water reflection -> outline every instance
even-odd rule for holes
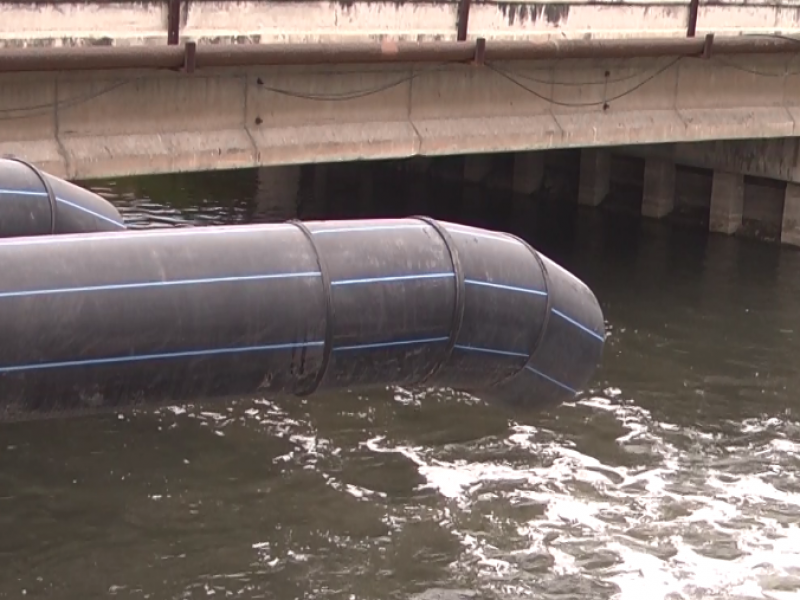
[[[608,319],[609,342],[595,386],[574,403],[533,415],[499,410],[466,395],[433,390],[418,394],[397,388],[365,397],[347,394],[299,400],[256,398],[223,405],[187,405],[92,419],[11,424],[3,427],[0,451],[0,598],[60,598],[323,598],[449,600],[472,598],[616,599],[794,599],[800,595],[800,425],[797,395],[800,318],[794,306],[800,294],[800,253],[661,223],[644,223],[621,214],[577,211],[568,201],[570,180],[561,181],[561,197],[545,193],[535,203],[490,190],[475,204],[475,188],[463,189],[438,176],[415,176],[388,163],[372,171],[369,187],[354,166],[327,177],[324,191],[305,169],[294,201],[261,214],[351,216],[425,213],[522,234],[595,288]],[[137,226],[203,225],[254,219],[258,181],[252,171],[101,184]]]

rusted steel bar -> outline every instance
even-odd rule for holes
[[[196,68],[290,65],[395,63],[472,62],[476,56],[477,42],[416,42],[221,45],[197,45],[194,59]],[[0,50],[0,72],[16,72],[137,69],[179,69],[185,65],[186,51],[181,46],[89,47],[31,48]],[[601,40],[556,40],[539,43],[524,41],[486,41],[484,57],[487,62],[498,61],[603,58],[615,59],[670,56],[701,56],[706,48],[706,40],[694,38]],[[796,53],[800,47],[800,39],[738,36],[714,39],[714,54],[751,54]]]
[[[486,40],[483,38],[478,38],[476,41],[475,52],[473,61],[475,65],[481,66],[485,64],[486,46]]]
[[[457,41],[466,41],[468,33],[469,11],[470,13],[471,0],[459,0],[457,15]]]
[[[167,45],[176,45],[179,43],[181,10],[180,5],[181,0],[168,0],[167,6],[168,8],[167,22],[168,38]]]
[[[689,7],[689,12],[687,30],[687,37],[695,37],[699,6],[699,0],[690,0]]]
[[[712,52],[712,48],[714,43],[715,35],[712,33],[710,33],[705,36],[704,47],[702,55],[703,59],[707,59],[711,58]]]

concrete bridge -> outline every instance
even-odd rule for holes
[[[324,2],[280,0],[236,3],[207,0],[152,2],[17,2],[0,4],[0,152],[22,156],[59,175],[79,179],[151,173],[253,167],[274,167],[264,178],[274,190],[292,189],[297,165],[375,159],[464,155],[464,178],[480,182],[490,170],[491,155],[514,153],[516,170],[508,185],[526,194],[540,186],[546,150],[580,147],[580,203],[595,206],[605,198],[611,177],[612,153],[644,158],[641,211],[647,216],[662,217],[675,208],[676,164],[682,161],[671,144],[712,144],[713,152],[694,151],[692,164],[714,172],[706,200],[711,230],[736,232],[746,212],[744,175],[753,172],[793,183],[800,172],[796,141],[800,111],[800,82],[795,58],[800,46],[800,1],[625,1],[583,0],[543,5],[529,2]],[[791,242],[800,221],[800,195],[791,183],[781,199],[781,238]],[[754,142],[781,154],[778,163],[743,157]]]

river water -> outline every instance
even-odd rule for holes
[[[402,389],[381,390],[367,397],[347,393],[305,400],[257,398],[226,405],[184,405],[130,414],[0,425],[0,598],[94,599],[308,598],[356,600],[575,599],[800,599],[800,398],[800,253],[767,244],[721,236],[663,222],[641,222],[622,213],[577,212],[566,202],[515,203],[501,192],[468,190],[387,170],[368,184],[344,176],[327,190],[323,207],[300,203],[300,217],[322,210],[328,217],[426,213],[519,233],[587,282],[601,299],[610,332],[605,357],[592,386],[575,402],[540,413],[508,412],[463,395],[433,390],[416,395]],[[92,184],[122,207],[130,224],[138,226],[204,225],[255,219],[253,175],[239,172]],[[275,218],[292,216],[292,205],[269,213]]]

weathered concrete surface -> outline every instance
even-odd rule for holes
[[[586,206],[599,206],[609,191],[611,169],[610,155],[605,149],[586,149],[581,152],[580,165],[578,204]]]
[[[790,56],[774,55],[704,60],[642,59],[495,64],[492,68],[461,65],[422,67],[407,65],[254,68],[249,70],[211,70],[189,75],[173,72],[113,72],[0,75],[0,152],[21,155],[58,174],[76,178],[352,160],[519,151],[746,138],[781,138],[799,135],[795,122],[800,115],[800,78],[787,76],[765,78],[750,71],[783,69]]]
[[[709,222],[709,231],[730,234],[736,233],[742,225],[742,219],[744,207],[744,179],[742,174],[716,171],[713,176]]]
[[[787,183],[784,200],[784,206],[782,218],[781,233],[781,243],[800,246],[800,185],[793,183]]]
[[[647,160],[645,164],[642,203],[642,215],[651,218],[661,218],[672,212],[675,204],[676,174],[675,164],[670,161],[656,158]]]
[[[626,147],[617,149],[619,153],[633,156],[659,158],[673,161],[679,164],[708,169],[717,169],[731,171],[740,171],[747,175],[775,179],[792,182],[800,182],[800,137],[779,137],[772,139],[721,140],[711,142],[693,143],[680,143],[664,145],[646,145]],[[790,107],[789,111],[793,118],[798,118],[795,109]]]
[[[384,39],[407,40],[456,40],[457,1],[319,1],[255,0],[231,2],[210,1],[182,2],[181,35],[199,42],[238,43],[349,41]],[[686,36],[690,2],[686,0],[558,0],[546,3],[523,0],[514,2],[472,2],[469,18],[469,38],[484,37],[488,39],[558,39]],[[0,1],[0,46],[106,44],[110,45],[165,44],[167,36],[167,2],[40,2]],[[799,0],[724,0],[700,4],[696,33],[713,32],[717,34],[768,33],[789,34],[800,30]]]

